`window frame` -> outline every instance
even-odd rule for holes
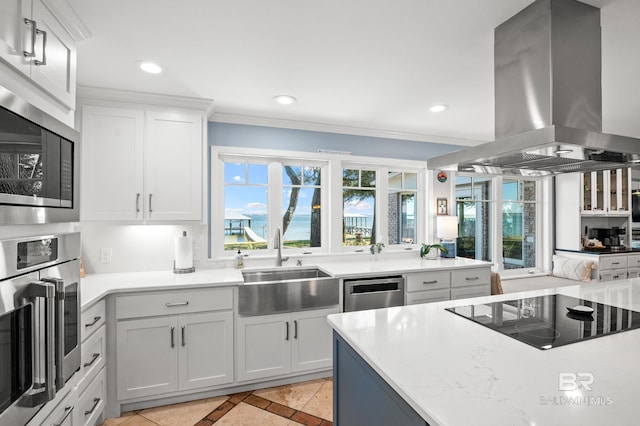
[[[270,212],[276,211],[282,212],[283,195],[282,165],[311,166],[318,166],[322,167],[321,196],[322,210],[321,227],[321,247],[312,247],[300,249],[287,248],[287,255],[316,254],[335,255],[351,252],[362,252],[367,246],[342,246],[342,217],[343,213],[342,172],[343,168],[355,168],[376,171],[376,213],[378,220],[377,235],[383,235],[382,242],[386,244],[385,251],[398,251],[407,249],[408,243],[388,245],[388,171],[398,172],[417,173],[416,204],[416,231],[417,239],[414,243],[426,242],[426,220],[427,164],[423,161],[406,160],[355,156],[329,153],[288,151],[218,146],[210,146],[209,228],[208,243],[210,261],[230,259],[235,254],[224,250],[224,203],[217,203],[212,200],[224,199],[224,162],[229,161],[270,163],[268,185],[269,189],[268,208]],[[247,251],[251,258],[263,258],[275,256],[273,241],[275,227],[282,227],[282,215],[269,214],[267,249]]]
[[[550,228],[545,224],[548,219],[544,213],[543,206],[548,204],[549,193],[547,194],[549,189],[545,183],[546,178],[502,175],[491,175],[468,172],[457,172],[456,177],[482,178],[491,180],[492,190],[491,200],[485,200],[492,204],[491,223],[491,237],[492,245],[490,249],[492,262],[495,271],[506,277],[511,277],[536,274],[542,274],[548,265],[546,259],[551,250],[551,243],[550,238],[544,239],[544,230]],[[535,252],[535,267],[511,269],[504,269],[503,245],[502,241],[503,235],[502,218],[504,202],[502,187],[504,180],[531,181],[536,182],[536,200],[527,202],[536,204],[536,227],[535,236],[538,247]],[[453,189],[454,199],[457,206],[456,187],[454,182]],[[474,199],[473,184],[471,190],[471,201],[486,201]]]

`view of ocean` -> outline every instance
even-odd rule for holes
[[[310,240],[310,215],[295,215],[289,226],[284,236],[284,240],[292,240],[296,241],[301,240]],[[251,229],[260,237],[267,239],[267,215],[244,215],[251,217]],[[373,216],[365,216],[367,217],[360,218],[359,225],[365,227],[371,227],[373,223]]]

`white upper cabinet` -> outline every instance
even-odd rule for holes
[[[581,187],[582,191],[581,210],[582,214],[589,215],[620,215],[625,216],[630,214],[631,197],[630,199],[631,174],[628,168],[589,172],[585,172],[581,174]]]
[[[205,141],[205,113],[192,110],[165,109],[154,107],[134,109],[124,107],[84,105],[82,109],[82,154],[81,221],[200,221],[203,217],[203,148]]]
[[[183,113],[166,113],[148,112],[147,117],[147,139],[145,147],[145,196],[147,220],[200,220],[202,216],[202,115]]]
[[[144,112],[139,110],[90,106],[84,106],[82,113],[82,141],[81,220],[124,220],[133,221],[143,218],[142,208],[143,176]]]
[[[1,0],[0,5],[0,59],[28,78],[40,88],[45,91],[60,103],[72,110],[75,109],[76,81],[76,43],[74,39],[65,28],[60,18],[53,13],[47,5],[55,2],[40,0]]]

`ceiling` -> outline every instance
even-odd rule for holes
[[[68,0],[92,35],[78,44],[78,85],[214,99],[213,120],[361,134],[374,134],[393,138],[470,145],[494,139],[493,62],[493,28],[532,2],[528,0],[328,0],[319,1],[301,0]],[[583,0],[602,9],[603,59],[603,131],[640,138],[640,48],[640,27],[636,23],[640,13],[639,0]],[[166,69],[160,75],[148,75],[133,66],[135,60],[155,60]],[[274,95],[291,94],[299,101],[286,107],[273,102]],[[442,102],[451,106],[445,113],[429,113],[429,107]]]

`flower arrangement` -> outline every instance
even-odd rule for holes
[[[421,258],[425,258],[433,248],[441,251],[445,254],[449,254],[447,248],[440,244],[427,244],[423,243],[420,249],[420,256]],[[437,257],[437,253],[433,258]]]
[[[371,244],[370,249],[371,254],[373,254],[380,253],[385,246],[384,243],[380,242],[376,243]]]

